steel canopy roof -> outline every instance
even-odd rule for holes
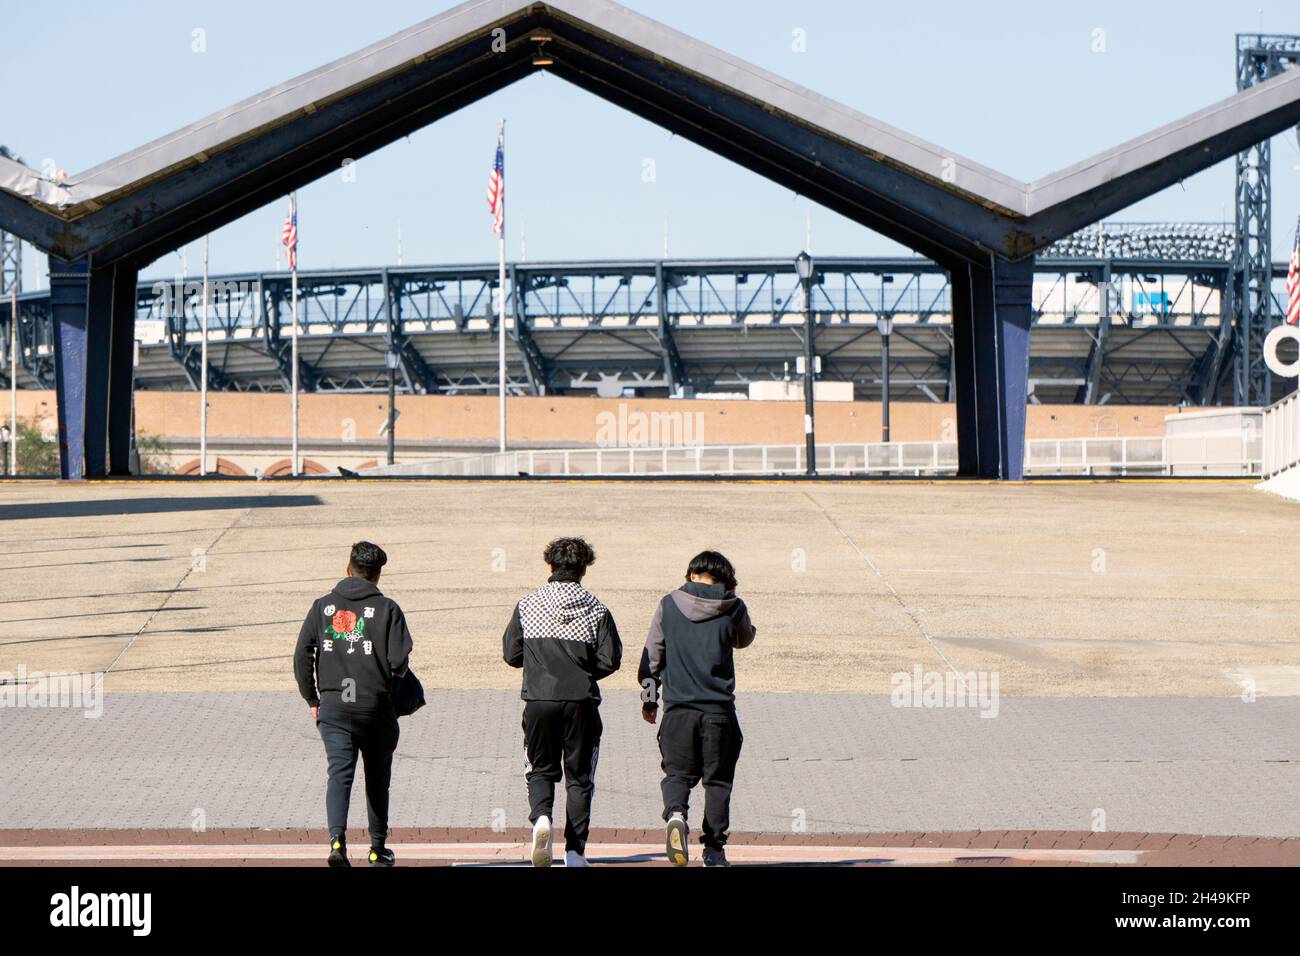
[[[141,265],[401,137],[542,68],[800,193],[939,262],[1015,260],[1300,122],[1300,71],[1291,71],[1030,184],[1019,181],[804,88],[608,0],[472,0],[429,20],[58,183],[16,162],[0,157],[0,225],[65,260],[93,253],[96,266],[119,261]],[[550,66],[533,66],[536,35],[546,35]],[[1015,103],[991,90],[993,102]]]

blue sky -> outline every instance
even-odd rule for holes
[[[1033,179],[1229,95],[1234,88],[1234,32],[1300,32],[1295,0],[1095,2],[1090,3],[806,0],[627,0],[635,9],[853,107],[1018,178]],[[538,75],[357,162],[355,183],[333,175],[300,191],[303,269],[395,262],[400,221],[405,264],[492,261],[497,253],[483,196],[499,117],[508,118],[509,256],[519,258],[523,226],[528,260],[659,256],[667,217],[670,256],[793,256],[803,245],[810,215],[813,252],[826,255],[887,255],[903,251],[889,241],[549,75]],[[5,0],[4,33],[22,39],[0,58],[0,139],[35,166],[49,161],[74,173],[448,8],[452,3],[393,0],[254,3],[243,0],[124,0],[119,5],[79,0],[44,6]],[[1232,163],[1228,161],[1130,209],[1115,219],[1221,220],[1232,217]],[[212,237],[213,271],[273,269],[283,202],[222,229]],[[1274,140],[1275,258],[1286,258],[1300,206],[1300,147],[1289,133]],[[27,284],[43,284],[44,257],[28,255]],[[179,273],[182,259],[172,255],[145,270],[151,275]],[[185,250],[190,275],[201,267],[198,243]],[[195,29],[203,30],[207,52],[192,51]],[[795,51],[795,30],[806,36],[806,52]]]

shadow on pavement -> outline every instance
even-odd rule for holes
[[[272,508],[312,507],[323,503],[316,495],[268,495],[250,496],[179,498],[156,497],[12,504],[0,505],[0,519],[67,518],[99,516],[152,514],[184,512]]]

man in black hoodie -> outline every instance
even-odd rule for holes
[[[549,543],[542,556],[552,572],[546,585],[519,600],[503,636],[503,658],[509,666],[523,669],[523,726],[527,756],[526,777],[533,828],[531,858],[534,867],[547,867],[552,863],[552,818],[555,786],[564,774],[567,788],[565,839],[567,866],[584,866],[594,780],[603,725],[599,713],[600,693],[597,682],[619,670],[623,646],[609,610],[580,584],[588,567],[595,561],[595,552],[583,538],[559,538]]]
[[[690,561],[684,585],[662,599],[652,619],[637,677],[642,686],[642,718],[655,724],[661,687],[665,708],[659,736],[664,776],[662,783],[667,854],[674,866],[685,866],[689,860],[687,816],[690,792],[702,779],[705,790],[705,809],[702,836],[705,866],[729,866],[724,852],[730,826],[729,809],[735,770],[743,740],[735,709],[735,674],[733,649],[749,647],[757,636],[744,602],[735,595],[736,579],[733,564],[717,551],[704,551]]]
[[[294,656],[295,675],[301,695],[306,700],[324,744],[328,762],[327,815],[331,838],[328,865],[349,867],[345,836],[352,785],[359,753],[364,764],[370,842],[369,865],[392,866],[396,858],[386,846],[392,759],[400,734],[392,697],[393,679],[406,673],[413,642],[400,607],[381,593],[377,586],[388,557],[379,546],[361,541],[352,547],[346,576],[330,592],[313,603],[300,632]]]

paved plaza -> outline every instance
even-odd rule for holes
[[[600,555],[587,583],[613,609],[625,641],[624,671],[608,681],[593,822],[613,859],[636,858],[659,821],[658,760],[653,729],[641,722],[633,672],[654,600],[677,583],[689,554],[709,545],[732,555],[760,637],[737,658],[744,739],[732,824],[754,847],[893,836],[893,846],[933,833],[950,863],[975,834],[1084,834],[1100,852],[1107,834],[1216,835],[1266,843],[1300,835],[1300,636],[1277,570],[1300,559],[1300,510],[1236,482],[1064,483],[641,484],[299,483],[6,484],[0,488],[0,667],[16,692],[50,671],[97,674],[99,717],[68,707],[13,707],[4,714],[0,863],[21,832],[41,833],[44,847],[86,843],[85,833],[173,833],[306,833],[323,823],[324,760],[319,740],[292,683],[290,653],[306,606],[340,576],[350,542],[369,537],[390,550],[382,587],[408,610],[417,646],[413,664],[430,690],[430,707],[404,722],[393,781],[393,826],[408,834],[415,860],[471,863],[506,853],[526,820],[517,673],[500,664],[500,636],[513,601],[544,578],[539,551],[558,532],[587,534]],[[918,688],[933,674],[972,695],[926,699]]]

